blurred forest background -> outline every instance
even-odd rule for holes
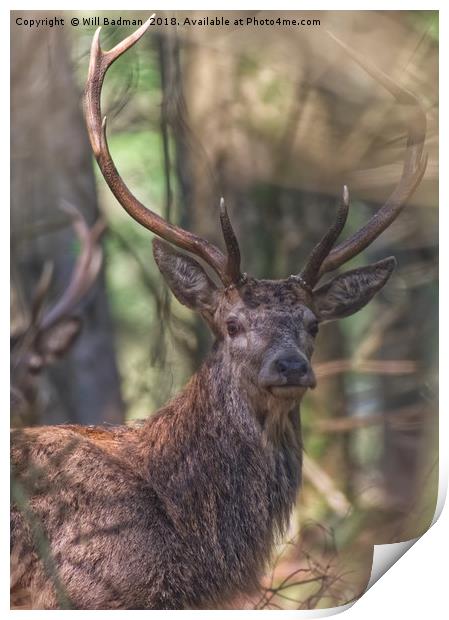
[[[257,277],[280,278],[298,271],[306,256],[332,220],[343,183],[349,184],[352,201],[347,236],[381,206],[400,176],[404,145],[404,109],[335,45],[325,30],[332,32],[419,96],[427,112],[429,162],[424,180],[395,224],[353,264],[362,264],[395,254],[399,266],[385,290],[358,315],[320,329],[315,360],[319,387],[305,397],[301,411],[305,449],[305,479],[288,538],[266,577],[260,599],[239,603],[250,608],[311,608],[343,604],[362,593],[371,572],[372,545],[416,537],[427,528],[433,516],[437,490],[437,432],[438,20],[436,11],[272,13],[268,16],[320,18],[320,27],[157,27],[112,67],[105,82],[103,99],[111,151],[121,175],[142,202],[171,221],[220,244],[217,201],[224,195],[241,242],[244,270]],[[94,27],[18,28],[15,17],[32,15],[12,12],[12,164],[11,171],[12,333],[29,322],[30,308],[45,261],[55,263],[49,301],[57,299],[68,284],[79,247],[66,215],[57,207],[65,200],[78,208],[91,225],[102,212],[108,224],[103,240],[105,259],[99,279],[79,307],[83,332],[66,356],[40,374],[30,423],[118,423],[149,416],[181,387],[200,364],[210,345],[210,337],[200,320],[168,295],[151,254],[151,236],[124,213],[106,186],[93,160],[82,117],[82,95]],[[102,49],[109,49],[132,30],[124,27],[103,27]],[[149,13],[108,13],[109,17],[147,18]],[[63,12],[66,21],[89,14]],[[252,12],[228,13],[227,17],[245,17]],[[13,425],[25,423],[13,410]]]

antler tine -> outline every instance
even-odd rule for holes
[[[100,270],[103,260],[103,251],[101,246],[98,242],[106,228],[106,223],[104,219],[100,217],[89,232],[90,258],[85,268],[81,265],[79,269],[80,273],[80,285],[78,291],[76,303],[85,295],[92,285],[96,278]]]
[[[325,260],[343,229],[347,219],[349,207],[349,191],[346,185],[343,188],[342,196],[335,220],[329,229],[313,249],[309,257],[305,266],[300,274],[300,278],[305,282],[308,287],[312,288],[317,282],[319,278],[320,269],[324,260]]]
[[[111,191],[128,214],[143,226],[165,240],[203,259],[208,265],[212,267],[226,286],[233,283],[235,260],[224,255],[217,247],[206,240],[177,226],[171,224],[142,204],[130,191],[120,176],[110,155],[106,135],[106,116],[102,121],[101,108],[101,91],[104,78],[109,67],[115,60],[138,41],[148,29],[154,16],[153,14],[140,28],[109,51],[102,51],[99,42],[100,28],[96,31],[92,44],[88,77],[85,92],[85,114],[88,131],[93,151],[101,171]],[[233,269],[228,273],[228,265]],[[226,246],[229,242],[225,238]]]
[[[240,282],[244,277],[241,273],[240,267],[241,259],[240,251],[238,242],[230,220],[228,214],[225,202],[223,197],[220,198],[220,220],[223,236],[227,251],[227,257],[226,272],[231,282],[236,283]]]
[[[42,270],[38,283],[34,292],[31,307],[30,327],[34,326],[38,323],[44,302],[49,290],[53,275],[54,269],[54,265],[51,261],[46,261]]]
[[[90,230],[78,209],[65,202],[60,208],[68,213],[72,220],[72,225],[81,243],[81,251],[76,261],[69,284],[59,300],[43,317],[40,325],[41,329],[46,329],[54,324],[73,309],[75,305],[79,302],[89,289],[97,276],[101,266],[103,253],[98,241],[106,226],[104,219],[100,217]]]
[[[20,365],[24,355],[39,332],[40,328],[40,320],[43,308],[52,280],[54,269],[54,264],[50,261],[46,261],[44,265],[40,276],[32,297],[30,317],[25,328],[19,331],[17,337],[17,349],[15,357],[13,361],[15,369]]]
[[[391,93],[398,102],[412,106],[415,110],[413,118],[409,120],[406,150],[402,174],[398,184],[384,204],[362,228],[349,238],[333,249],[324,261],[320,270],[320,276],[337,268],[358,254],[371,244],[398,216],[407,200],[411,196],[422,179],[427,165],[427,155],[423,155],[423,148],[425,139],[427,122],[425,113],[417,97],[406,89],[397,84],[379,69],[367,61],[329,32],[332,38],[372,77]]]
[[[98,243],[106,228],[106,222],[101,216],[95,223],[89,233],[89,240],[91,247],[91,255],[90,260],[86,268],[84,277],[81,278],[81,285],[79,289],[78,300],[82,298],[90,288],[96,279],[103,263],[103,251],[102,246]]]

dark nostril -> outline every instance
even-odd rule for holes
[[[288,369],[288,360],[283,359],[279,359],[275,361],[276,369],[281,373],[283,373],[287,371]]]
[[[276,361],[276,367],[278,371],[282,374],[297,373],[301,375],[305,375],[308,371],[308,365],[307,361],[301,358],[297,357],[291,357],[287,358],[281,358]]]

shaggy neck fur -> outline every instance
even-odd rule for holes
[[[142,428],[142,454],[149,481],[182,544],[179,554],[191,555],[190,574],[183,585],[184,589],[195,593],[194,600],[189,600],[190,607],[222,604],[227,594],[257,586],[259,576],[269,558],[275,538],[285,530],[300,482],[301,472],[301,448],[299,415],[297,404],[253,397],[241,384],[241,377],[222,359],[223,355],[218,347],[182,391]],[[222,585],[226,583],[228,587],[224,594]]]

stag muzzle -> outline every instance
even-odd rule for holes
[[[314,388],[316,385],[316,379],[313,370],[309,361],[304,354],[297,350],[294,349],[275,353],[267,357],[263,364],[259,374],[259,384],[264,387],[277,394],[285,390],[287,392],[303,391],[307,388]]]

